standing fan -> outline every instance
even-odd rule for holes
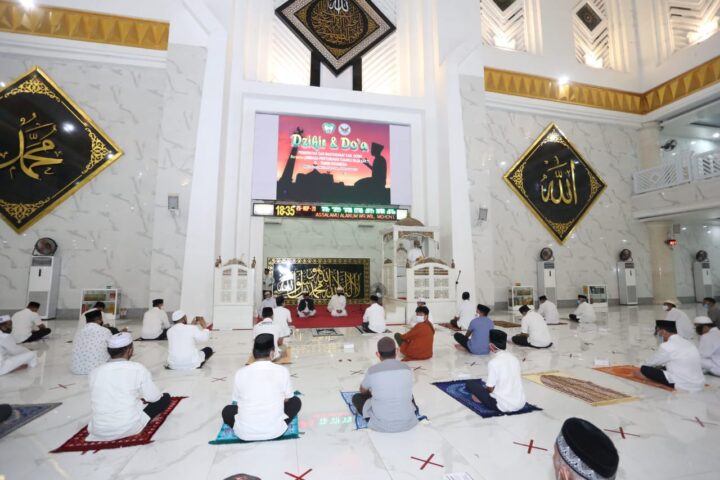
[[[630,260],[632,260],[632,252],[628,249],[624,249],[620,251],[619,257],[621,261],[626,262]]]
[[[703,262],[707,260],[708,258],[708,253],[704,250],[700,250],[696,253],[695,257],[696,261],[701,262]]]

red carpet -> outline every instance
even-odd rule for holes
[[[296,328],[327,328],[350,327],[361,325],[363,314],[368,305],[348,305],[346,309],[348,313],[348,317],[332,317],[328,311],[326,305],[316,305],[317,312],[316,316],[307,318],[298,318],[295,306],[290,307],[293,318],[293,326]]]
[[[83,428],[60,447],[49,453],[75,452],[86,452],[91,451],[95,453],[100,450],[135,446],[148,444],[152,442],[152,438],[181,400],[188,397],[172,397],[170,405],[164,412],[153,418],[139,434],[112,441],[87,441],[88,432],[87,426]]]

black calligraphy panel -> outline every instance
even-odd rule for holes
[[[395,27],[385,15],[369,0],[290,0],[275,10],[278,17],[313,51],[319,54],[323,62],[337,75],[350,66],[353,62],[378,44],[394,31]]]
[[[301,297],[303,292],[308,292],[315,301],[320,304],[327,304],[338,287],[343,287],[348,304],[362,304],[369,303],[370,290],[369,259],[309,258],[268,258],[267,266],[273,273],[273,295],[277,296],[282,295],[287,299],[289,304],[296,304]]]
[[[584,216],[606,187],[590,165],[567,139],[555,124],[550,124],[541,135],[503,177],[510,187],[531,209],[535,215],[559,242],[563,243]]]
[[[0,91],[0,215],[19,234],[41,218],[122,155],[121,151],[67,95],[40,69],[36,67]]]

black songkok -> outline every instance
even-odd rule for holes
[[[561,432],[556,441],[556,446],[561,457],[581,478],[589,480],[614,480],[617,473],[619,458],[616,448],[608,436],[594,425],[585,420],[577,418],[569,418],[563,424]]]

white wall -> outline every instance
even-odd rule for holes
[[[31,251],[36,239],[45,236],[53,238],[60,244],[59,255],[63,258],[58,307],[63,310],[79,308],[81,289],[113,286],[122,289],[121,307],[126,308],[146,308],[150,299],[152,270],[152,296],[167,296],[169,307],[179,305],[180,283],[183,261],[186,218],[181,205],[181,217],[171,217],[167,210],[167,192],[180,193],[184,202],[183,185],[189,185],[192,178],[192,157],[194,153],[198,96],[205,51],[198,47],[170,47],[168,53],[168,69],[113,65],[99,61],[74,61],[24,55],[0,54],[0,80],[6,82],[24,73],[35,65],[40,66],[126,152],[117,161],[20,236],[0,221],[0,310],[15,310],[25,305]]]
[[[616,266],[618,252],[625,247],[631,249],[638,267],[638,297],[651,297],[651,278],[649,270],[649,254],[645,227],[632,219],[628,206],[632,192],[632,174],[639,165],[636,134],[632,128],[566,120],[542,116],[486,109],[484,105],[483,79],[478,77],[460,77],[470,182],[471,211],[476,212],[481,206],[489,209],[488,222],[473,225],[473,239],[476,256],[476,279],[481,300],[489,303],[506,301],[507,289],[515,282],[537,286],[536,262],[541,248],[549,246],[555,251],[559,300],[570,300],[575,298],[583,284],[606,284],[610,298],[618,298]],[[547,231],[501,178],[549,123],[554,121],[608,185],[605,191],[563,246],[558,245]]]
[[[696,224],[684,226],[680,234],[675,235],[679,245],[674,249],[673,254],[677,293],[678,297],[694,297],[693,263],[698,249],[707,251],[711,266],[713,282],[713,290],[716,297],[720,292],[720,226],[708,222],[703,229],[703,224]]]

